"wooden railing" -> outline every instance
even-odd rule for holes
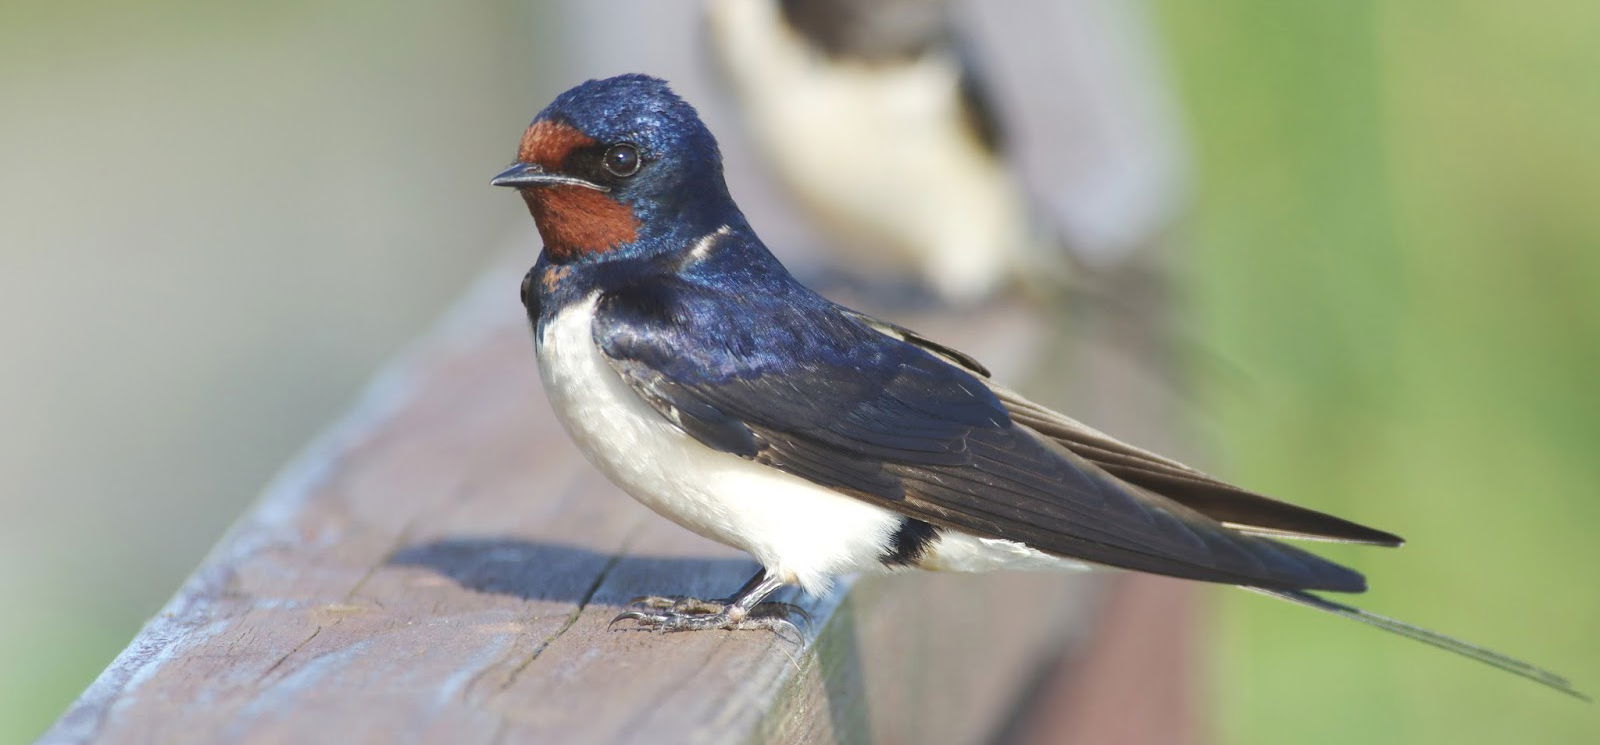
[[[1086,703],[1121,685],[1146,714],[1186,698],[1183,598],[1124,587],[1122,602],[1105,605],[1106,589],[1096,575],[903,575],[848,582],[823,599],[791,595],[814,619],[798,639],[765,632],[647,633],[606,628],[630,597],[651,593],[725,594],[755,569],[750,558],[694,536],[646,511],[603,480],[569,443],[546,406],[516,295],[518,273],[497,269],[436,332],[378,378],[353,412],[291,465],[170,602],[43,739],[45,743],[494,742],[982,742],[1033,717],[1058,729],[1083,724],[1050,720],[1051,713],[1098,711]],[[986,359],[1001,377],[1014,378],[1035,361],[1048,329],[1020,307],[1001,307],[961,318],[925,318],[918,327]],[[1132,626],[1144,632],[1115,650],[1102,648]],[[1076,370],[1117,367],[1087,354]]]
[[[828,597],[779,596],[809,610],[813,620],[797,638],[762,632],[647,633],[606,627],[629,598],[646,594],[724,595],[756,568],[747,556],[705,541],[653,515],[604,481],[567,441],[545,403],[516,289],[532,252],[492,270],[437,330],[379,376],[356,407],[285,470],[172,599],[40,741],[52,745],[91,743],[833,743],[1194,743],[1193,591],[1163,580],[1095,575],[900,575],[842,582]],[[997,306],[970,315],[894,318],[984,360],[1003,379],[1108,430],[1156,447],[1170,446],[1172,387],[1160,355],[1161,299],[1126,265],[1102,278],[1101,290],[1140,312],[1083,313],[1065,328],[1033,307]],[[606,60],[572,78],[639,69],[666,75],[698,104],[710,97],[691,58],[696,11],[668,2],[629,5],[629,24],[651,29],[651,44],[584,45],[584,29],[611,34],[617,2],[591,2],[569,8],[576,29],[568,60]],[[1090,48],[1078,76],[1050,80],[1050,91],[1095,102],[1068,127],[1100,158],[1119,147],[1173,153],[1156,131],[1093,120],[1142,106],[1141,80],[1128,81]],[[782,249],[787,223],[753,182],[736,136],[724,140],[735,188],[759,230]],[[1099,23],[1106,11],[1071,3],[1064,22]],[[1156,220],[1154,209],[1126,211],[1128,222]],[[1095,126],[1117,135],[1095,145]],[[1116,53],[1127,37],[1099,46]]]

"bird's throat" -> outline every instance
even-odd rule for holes
[[[558,185],[523,189],[522,194],[536,223],[548,255],[553,262],[563,263],[575,260],[585,255],[604,253],[636,240],[640,225],[631,208],[605,193],[577,186]]]

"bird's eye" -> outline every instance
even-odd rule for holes
[[[603,164],[607,171],[618,177],[627,177],[637,173],[640,168],[641,164],[637,148],[633,144],[622,143],[610,147],[603,156]]]

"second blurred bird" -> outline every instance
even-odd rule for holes
[[[1026,195],[1006,162],[1001,128],[954,28],[946,0],[707,0],[711,44],[756,139],[779,176],[838,243],[852,251],[844,266],[917,277],[947,303],[970,304],[986,299],[1010,283],[1024,278],[1033,287],[1065,281],[1068,262],[1056,239],[1032,218]]]

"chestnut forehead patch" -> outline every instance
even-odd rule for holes
[[[559,169],[569,155],[576,150],[594,145],[595,140],[568,124],[551,121],[537,121],[525,131],[518,152],[518,161],[534,163],[551,170]]]

